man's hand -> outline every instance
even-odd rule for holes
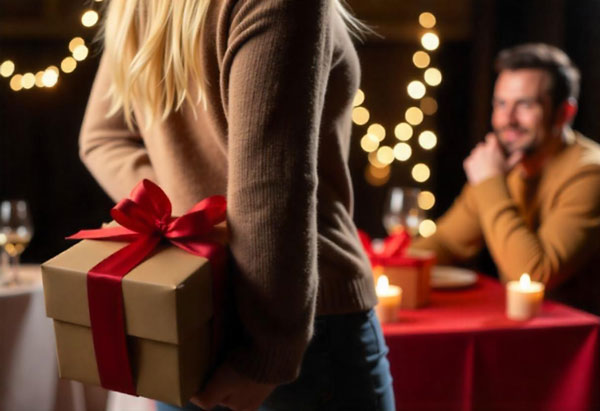
[[[483,181],[496,176],[505,174],[511,170],[515,165],[521,161],[524,154],[520,151],[513,153],[507,158],[504,155],[498,141],[496,136],[492,133],[488,133],[484,142],[479,143],[471,152],[469,156],[464,160],[463,165],[468,180],[471,185],[475,185]]]
[[[207,411],[218,405],[225,406],[235,411],[256,410],[277,385],[257,383],[233,370],[229,365],[225,364],[218,368],[203,390],[191,399],[191,402],[201,407]]]

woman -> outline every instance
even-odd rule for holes
[[[347,163],[351,130],[351,106],[359,81],[359,63],[346,26],[356,24],[335,0],[111,0],[104,29],[104,52],[90,98],[80,136],[81,157],[101,186],[116,200],[125,197],[136,183],[145,177],[158,183],[172,200],[174,214],[180,214],[204,197],[217,194],[227,195],[236,309],[244,334],[193,402],[207,409],[219,404],[236,410],[257,408],[279,410],[306,409],[393,409],[393,397],[384,341],[372,308],[377,303],[369,263],[361,247],[352,218],[352,189]],[[173,409],[161,404],[159,409]]]

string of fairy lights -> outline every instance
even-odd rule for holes
[[[371,114],[365,104],[366,96],[363,90],[359,89],[354,100],[354,106],[352,115],[353,121],[357,126],[367,126],[366,134],[360,139],[360,146],[368,155],[368,163],[365,170],[365,178],[370,185],[381,186],[388,182],[391,172],[391,165],[395,162],[408,164],[413,155],[414,148],[418,148],[427,151],[434,149],[437,144],[437,137],[434,131],[423,127],[425,116],[433,116],[437,111],[437,101],[428,93],[442,82],[442,74],[439,69],[431,66],[431,53],[438,49],[440,42],[440,38],[433,29],[436,25],[436,18],[431,12],[424,12],[419,15],[419,24],[425,31],[421,36],[420,41],[422,48],[412,54],[412,64],[422,72],[422,79],[414,79],[407,84],[407,95],[416,103],[404,110],[404,120],[396,124],[393,130],[392,144],[385,144],[386,136],[390,134],[383,125],[375,122],[370,122]],[[414,181],[419,184],[427,183],[431,175],[430,167],[425,162],[419,162],[411,166],[411,175]],[[435,204],[436,199],[432,191],[422,190],[419,195],[418,201],[419,207],[425,211],[430,210]],[[435,223],[431,219],[426,219],[419,225],[419,233],[425,237],[432,235],[436,229]],[[415,144],[413,136],[417,136]]]
[[[89,50],[82,36],[71,39],[68,45],[69,55],[63,58],[58,65],[51,65],[43,69],[27,72],[20,71],[20,66],[15,62],[9,59],[4,60],[0,65],[0,77],[8,79],[11,90],[16,91],[33,89],[34,87],[41,88],[53,88],[58,82],[61,75],[73,73],[80,62],[84,61],[89,56]],[[92,28],[99,22],[99,15],[97,11],[90,7],[81,14],[81,24],[86,28]],[[95,3],[100,3],[104,0],[94,0]]]

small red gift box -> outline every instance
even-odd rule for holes
[[[404,231],[393,234],[383,240],[379,247],[375,246],[367,234],[361,231],[359,233],[365,250],[371,261],[375,282],[380,275],[387,275],[390,284],[402,287],[402,296],[401,307],[410,309],[424,306],[429,303],[430,289],[430,279],[431,269],[436,260],[434,253],[421,250],[409,250],[410,236]]]

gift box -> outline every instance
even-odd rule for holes
[[[119,297],[112,302],[101,296],[103,285],[90,281],[90,275],[109,259],[122,252],[129,243],[120,241],[83,240],[42,265],[43,282],[47,316],[53,318],[60,377],[150,398],[180,406],[184,405],[200,388],[215,358],[215,299],[221,300],[221,294],[215,296],[215,284],[222,281],[225,254],[223,247],[227,236],[224,224],[204,228],[203,232],[196,237],[173,217],[158,220],[165,237],[156,239],[158,230],[134,234],[121,232],[115,236],[114,227],[102,229],[112,235],[107,238],[129,239],[131,248],[150,239],[152,247],[145,246],[148,254],[122,277],[118,286]],[[124,357],[104,351],[113,344],[119,345],[118,335],[123,332]],[[112,308],[122,303],[121,318],[111,317]],[[118,379],[129,372],[132,388]],[[140,214],[127,209],[131,204],[119,209],[129,216]],[[206,257],[201,256],[205,251],[202,247],[212,250]],[[126,221],[118,211],[112,215]],[[87,234],[75,238],[100,237]],[[106,312],[108,320],[97,319]],[[201,250],[193,255],[191,249]],[[169,245],[165,239],[172,240]]]
[[[377,282],[379,276],[386,275],[390,285],[399,286],[402,290],[401,308],[407,308],[412,309],[424,306],[429,303],[430,291],[430,279],[431,269],[436,261],[435,254],[429,251],[409,249],[410,237],[406,232],[402,231],[395,233],[381,241],[373,242],[363,231],[359,232],[363,246],[372,263],[374,274],[374,280]]]
[[[434,253],[423,250],[408,250],[404,255],[385,259],[375,270],[375,275],[380,274],[385,274],[388,278],[390,284],[398,286],[403,290],[402,295],[401,308],[407,308],[412,309],[422,307],[428,304],[430,299],[430,275],[432,266],[435,264],[435,257]]]

